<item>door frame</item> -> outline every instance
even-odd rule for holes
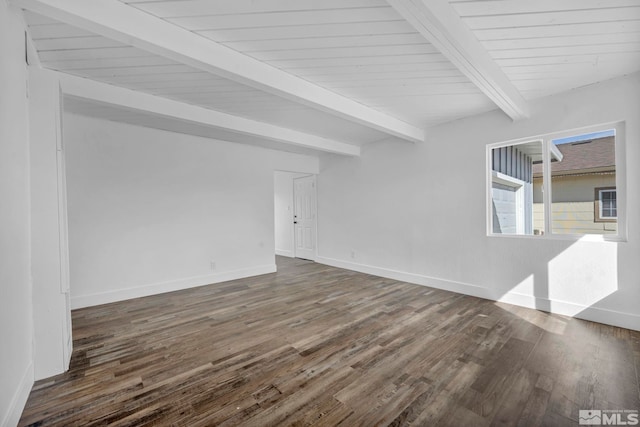
[[[293,257],[298,259],[296,251],[296,235],[294,222],[296,213],[295,208],[296,194],[295,183],[297,179],[305,179],[311,177],[313,178],[313,192],[312,196],[313,200],[313,207],[314,225],[312,231],[312,238],[314,243],[313,252],[313,257],[312,262],[316,260],[318,256],[318,240],[317,235],[318,219],[317,210],[318,212],[317,199],[317,174],[308,174],[307,176],[295,177],[292,179],[293,191],[293,216],[291,226],[293,229]]]

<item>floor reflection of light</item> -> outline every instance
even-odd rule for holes
[[[496,302],[495,305],[531,324],[553,334],[563,335],[568,323],[568,319],[566,319],[562,316],[533,309],[513,305],[501,302]]]

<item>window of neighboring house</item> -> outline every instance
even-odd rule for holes
[[[540,236],[567,235],[571,236],[598,235],[624,239],[624,165],[616,164],[616,158],[624,158],[624,123],[585,129],[580,131],[556,133],[528,139],[488,145],[487,150],[488,189],[487,194],[489,213],[486,224],[490,235],[523,235]]]
[[[595,188],[596,195],[594,213],[596,223],[597,222],[615,222],[617,218],[617,193],[615,188]]]

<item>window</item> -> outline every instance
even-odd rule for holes
[[[617,219],[617,193],[615,188],[596,188],[596,194],[594,214],[596,222],[602,222],[606,221],[613,222]]]
[[[623,122],[607,126],[545,135],[533,138],[487,145],[487,202],[488,208],[487,227],[489,235],[503,235],[542,236],[565,235],[572,236],[597,235],[617,238],[624,237],[624,165],[616,164],[616,158],[623,158]]]
[[[612,215],[611,193],[604,193],[606,207],[601,203],[600,188],[615,189],[616,181],[615,142],[615,131],[613,129],[567,136],[550,140],[561,152],[564,157],[559,161],[551,164],[552,222],[552,232],[556,234],[616,234],[616,217]],[[598,200],[598,212],[594,207],[594,189],[598,189],[595,200]]]
[[[491,229],[494,234],[528,235],[539,234],[544,228],[542,211],[534,208],[533,167],[535,163],[542,161],[542,141],[529,141],[521,143],[498,146],[491,149],[491,195],[492,217]]]

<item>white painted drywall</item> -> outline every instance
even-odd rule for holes
[[[364,147],[361,158],[322,157],[318,186],[320,262],[351,268],[490,298],[582,317],[602,322],[640,329],[640,289],[638,285],[640,252],[640,167],[640,73],[629,77],[607,82],[532,102],[532,114],[530,119],[512,123],[503,113],[496,111],[430,129],[428,142],[422,144],[374,143]],[[626,120],[628,243],[549,240],[532,238],[488,237],[486,233],[486,144],[611,122]]]
[[[274,170],[281,169],[317,174],[318,158],[208,139],[68,114],[64,114],[67,169],[72,307],[80,307],[275,271],[274,240]]]
[[[294,257],[294,234],[293,227],[294,205],[293,178],[305,176],[306,174],[283,171],[274,171],[274,216],[275,238],[275,254],[290,257]]]
[[[0,426],[13,426],[17,423],[33,383],[33,335],[30,269],[30,246],[28,109],[26,93],[27,76],[24,47],[24,24],[19,13],[7,6],[7,2],[0,2],[0,197],[2,204],[0,211],[0,335],[2,342],[0,349]]]
[[[30,169],[31,205],[31,265],[33,294],[34,324],[34,371],[36,380],[45,378],[62,373],[68,368],[71,354],[71,325],[68,295],[68,267],[65,232],[66,226],[64,193],[64,178],[58,174],[64,172],[60,115],[60,104],[59,87],[56,73],[29,66]]]

